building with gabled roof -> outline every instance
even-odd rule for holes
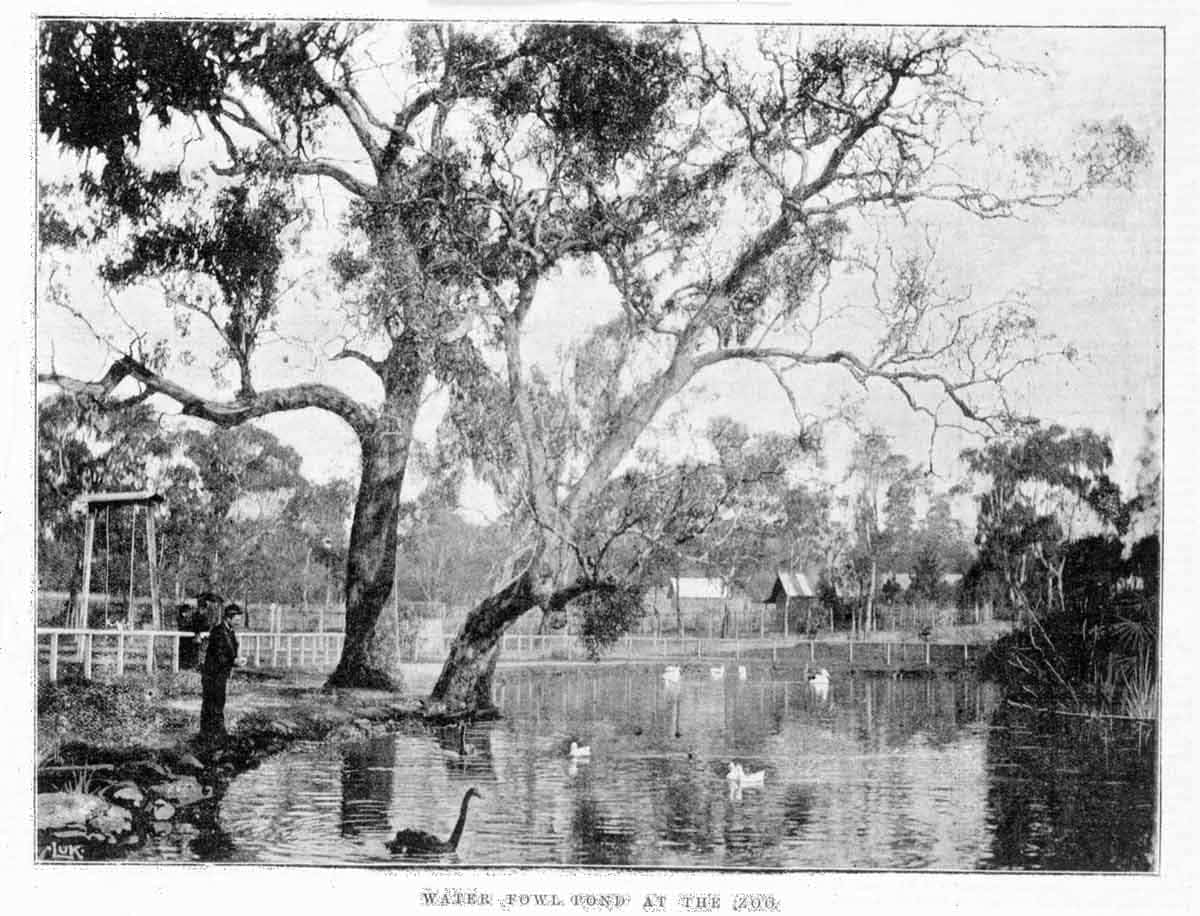
[[[793,624],[803,615],[805,629],[811,624],[814,611],[819,609],[820,605],[816,590],[809,576],[803,571],[781,569],[777,571],[770,593],[762,602],[768,605],[775,605],[778,615],[782,617],[782,631],[786,637],[794,630]]]

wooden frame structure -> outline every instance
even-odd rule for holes
[[[74,628],[83,629],[87,627],[96,516],[100,509],[131,507],[145,506],[145,529],[153,629],[158,630],[163,624],[155,559],[157,551],[155,522],[153,508],[164,501],[164,497],[152,491],[119,492],[82,494],[77,500],[87,511],[84,536],[83,555],[82,588],[70,625]],[[133,605],[132,600],[128,612],[132,623]],[[132,576],[130,590],[132,596]]]

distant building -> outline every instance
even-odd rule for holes
[[[688,600],[721,600],[728,599],[731,593],[727,581],[722,578],[684,577],[673,577],[668,580],[667,589],[667,597],[673,601],[677,596],[681,601]]]
[[[912,586],[912,575],[908,573],[895,573],[887,572],[879,575],[878,580],[879,587],[890,581],[895,581],[902,591],[906,591]],[[962,581],[962,573],[944,573],[939,578],[939,582],[944,585],[955,587]]]
[[[803,618],[806,626],[811,623],[815,612],[819,610],[819,600],[815,588],[807,575],[803,572],[791,570],[779,570],[776,575],[769,594],[762,603],[775,606],[777,614],[782,617],[782,629],[785,637],[795,629],[795,622]]]

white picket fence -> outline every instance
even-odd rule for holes
[[[768,639],[665,637],[627,635],[602,654],[610,660],[769,658],[773,661],[856,665],[886,669],[919,665],[962,665],[976,658],[981,647],[965,644],[828,640],[783,641]],[[98,673],[119,676],[132,672],[179,671],[182,645],[196,636],[189,631],[41,628],[37,630],[39,670],[44,670],[52,683],[67,669],[91,679]],[[242,632],[238,633],[240,652],[248,667],[297,669],[318,672],[331,671],[340,658],[345,634],[338,632]],[[583,660],[587,654],[578,637],[566,634],[506,634],[502,639],[501,660]],[[453,636],[413,644],[408,659],[412,661],[440,662],[446,659]]]
[[[134,671],[152,673],[157,670],[179,671],[183,640],[194,640],[196,635],[189,631],[155,630],[37,628],[39,670],[46,670],[49,681],[55,682],[66,667],[78,670],[85,679],[91,679],[100,671],[118,676]],[[240,652],[249,667],[280,667],[324,671],[332,670],[341,655],[344,634],[336,632],[302,633],[238,632]]]

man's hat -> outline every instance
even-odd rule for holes
[[[243,612],[240,606],[235,603],[230,603],[223,608],[223,616],[228,617],[242,614]]]

